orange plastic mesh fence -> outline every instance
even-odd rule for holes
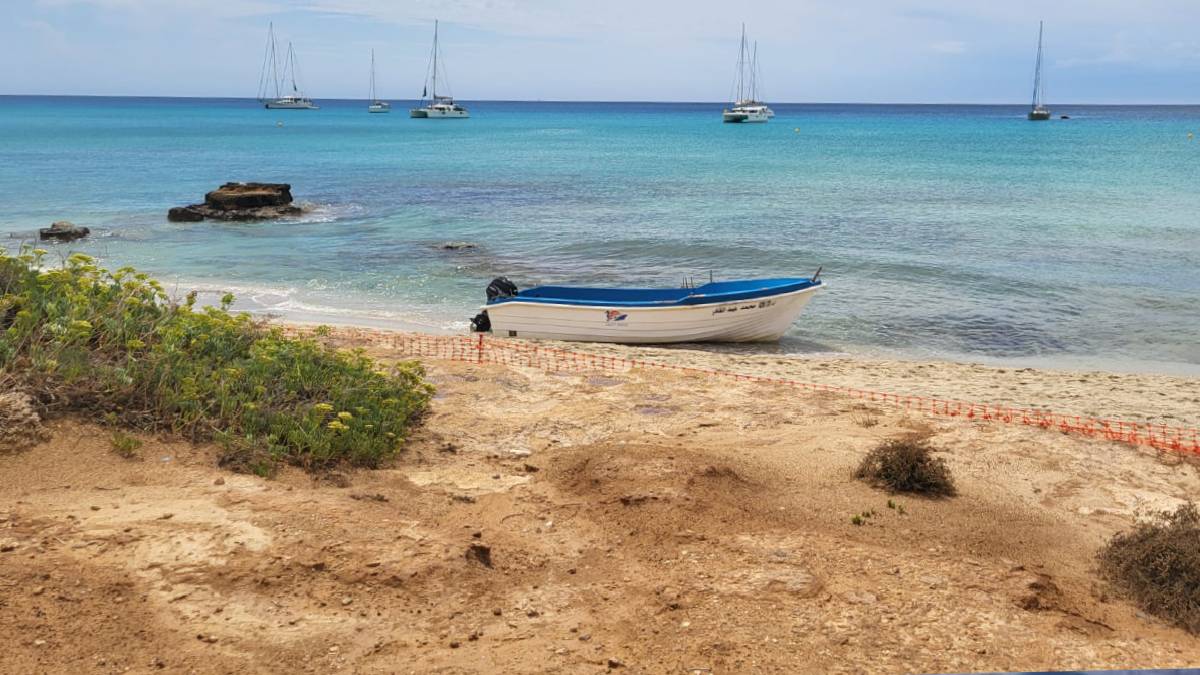
[[[390,345],[403,355],[433,359],[529,367],[551,372],[625,372],[634,368],[668,370],[688,374],[785,386],[811,392],[830,392],[862,400],[897,406],[912,412],[936,416],[1038,427],[1100,440],[1115,441],[1183,453],[1200,454],[1200,429],[1063,414],[1044,409],[1015,408],[1007,406],[887,392],[701,368],[609,355],[575,351],[529,343],[478,336],[443,336],[412,334],[394,334]]]

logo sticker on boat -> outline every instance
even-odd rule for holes
[[[606,310],[606,323],[618,322],[623,321],[627,318],[627,314],[620,312],[616,310]]]

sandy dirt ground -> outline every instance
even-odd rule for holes
[[[106,430],[79,420],[51,420],[48,442],[0,458],[0,672],[557,673],[928,672],[1171,666],[1200,664],[1200,640],[1138,611],[1098,580],[1093,556],[1105,540],[1148,510],[1171,508],[1200,489],[1197,466],[1169,455],[1037,429],[907,416],[897,409],[787,388],[664,372],[550,374],[534,370],[431,361],[425,365],[438,391],[428,418],[393,467],[311,476],[292,469],[270,481],[217,469],[215,448],[148,437],[135,460],[113,454]],[[1116,416],[1194,414],[1186,380],[1030,371],[1011,374],[1029,389],[1001,388],[1011,399],[1057,391],[1060,405],[1122,404],[1097,411]],[[957,479],[961,496],[939,501],[888,495],[851,478],[859,459],[881,440],[915,432],[929,435]],[[866,363],[854,385],[897,378],[945,397],[990,388],[997,376],[972,366]],[[779,365],[854,381],[856,365],[840,360]],[[393,360],[385,339],[345,330],[332,339]],[[767,367],[774,357],[715,356],[673,351],[654,356]]]

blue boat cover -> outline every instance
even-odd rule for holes
[[[822,285],[823,281],[806,278],[776,278],[714,282],[693,288],[650,289],[541,286],[521,291],[515,296],[496,298],[487,304],[493,305],[517,301],[571,305],[617,307],[659,307],[682,306],[760,299]]]

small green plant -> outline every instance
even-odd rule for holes
[[[949,497],[958,493],[945,460],[932,456],[933,450],[925,440],[913,437],[887,440],[869,452],[863,459],[855,474],[856,478],[893,492],[905,492],[937,497]]]
[[[896,505],[894,501],[890,498],[887,502],[887,507],[890,509],[896,509]]]
[[[114,430],[110,437],[110,444],[112,451],[122,458],[129,459],[133,459],[139,457],[139,451],[142,445],[142,440],[118,430]]]
[[[897,511],[899,515],[904,515],[906,512],[905,506],[897,504]]]
[[[282,462],[320,471],[340,463],[375,468],[398,452],[408,431],[426,408],[433,391],[415,361],[384,367],[359,352],[340,351],[305,338],[297,338],[228,310],[234,297],[224,296],[219,307],[196,308],[194,293],[181,304],[170,300],[160,283],[128,267],[109,273],[83,254],[73,254],[57,269],[42,264],[46,251],[24,249],[15,257],[0,252],[0,390],[22,388],[52,411],[82,413],[104,418],[111,426],[148,432],[169,431],[197,441],[216,440],[225,447],[222,465],[267,476]]]
[[[1171,511],[1160,512],[1151,519],[1137,524],[1132,530],[1116,534],[1098,554],[1101,574],[1146,612],[1160,617],[1194,634],[1200,634],[1200,511],[1194,503],[1188,502]]]
[[[850,518],[853,525],[860,526],[864,524],[865,520],[862,515],[856,514]]]

